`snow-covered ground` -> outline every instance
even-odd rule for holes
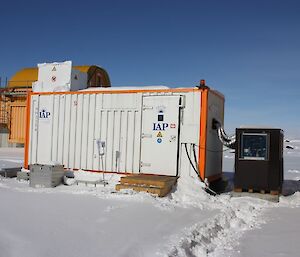
[[[22,148],[1,148],[0,146],[0,170],[3,168],[7,168],[22,167],[23,165],[23,161],[24,149]]]
[[[283,194],[288,196],[280,196],[280,203],[267,207],[262,213],[261,219],[263,220],[261,225],[257,228],[244,234],[240,239],[237,247],[227,255],[237,257],[246,256],[258,256],[262,257],[279,256],[300,256],[300,140],[287,140],[290,142],[285,142],[285,147],[288,146],[292,147],[293,149],[284,148],[284,177]],[[233,170],[233,163],[234,157],[233,153],[224,153],[224,170],[230,171]]]
[[[176,189],[166,198],[157,198],[146,194],[129,191],[115,192],[114,187],[119,179],[119,175],[104,175],[109,182],[107,186],[100,185],[96,187],[82,185],[60,186],[53,189],[37,188],[30,188],[27,182],[19,182],[15,179],[0,179],[0,257],[14,256],[18,257],[53,256],[179,256],[299,256],[300,248],[300,181],[300,141],[294,140],[286,143],[295,149],[285,149],[285,192],[293,195],[280,197],[280,203],[274,203],[250,197],[233,198],[228,194],[213,197],[201,190],[201,183],[190,177],[180,177]],[[22,161],[22,149],[0,149],[0,166],[19,166]],[[234,155],[227,150],[224,154],[224,170],[228,177],[232,177]],[[77,178],[98,179],[101,174],[76,172]]]

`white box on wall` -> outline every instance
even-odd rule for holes
[[[63,62],[46,63],[38,64],[38,81],[34,82],[32,87],[34,92],[54,92],[75,91],[85,89],[87,88],[87,73],[82,72],[78,70],[72,69],[72,61],[67,61]]]

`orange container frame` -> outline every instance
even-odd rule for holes
[[[29,145],[30,137],[29,133],[30,127],[30,110],[31,96],[38,95],[53,95],[76,94],[114,94],[137,93],[167,93],[186,92],[190,92],[201,91],[201,104],[200,121],[199,146],[198,158],[202,160],[198,165],[199,174],[202,179],[206,179],[210,182],[214,181],[222,177],[222,171],[216,174],[211,176],[207,176],[206,172],[207,166],[207,153],[208,149],[207,145],[208,123],[209,94],[213,95],[218,98],[224,103],[224,96],[220,93],[207,87],[199,89],[197,88],[180,88],[158,89],[150,90],[152,89],[139,89],[135,90],[131,89],[127,90],[118,90],[96,91],[85,91],[63,92],[29,92],[27,99],[27,108],[26,131],[26,135],[24,157],[24,167],[28,169],[29,167]],[[224,113],[222,113],[222,119],[224,119]],[[88,171],[99,172],[95,170],[90,170]]]

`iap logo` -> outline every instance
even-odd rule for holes
[[[153,131],[165,131],[165,129],[169,127],[168,123],[153,123]]]
[[[48,119],[50,116],[52,114],[45,109],[42,109],[39,113],[39,118],[42,119]]]

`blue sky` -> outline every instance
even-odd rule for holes
[[[225,95],[225,128],[230,132],[240,125],[251,124],[267,125],[283,128],[287,135],[300,136],[300,1],[267,0],[237,1],[226,0],[198,1],[188,0],[184,1],[168,0],[135,1],[131,0],[115,1],[33,1],[26,1],[5,1],[1,4],[0,27],[0,77],[12,76],[17,70],[43,62],[71,60],[76,64],[96,64],[102,66],[109,72],[113,86],[128,85],[166,85],[172,87],[183,86],[187,87],[196,85],[200,79],[205,78],[207,83]]]

